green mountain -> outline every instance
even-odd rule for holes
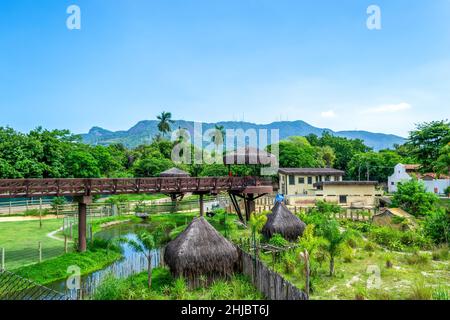
[[[320,136],[324,132],[329,132],[334,135],[354,139],[360,139],[364,141],[366,145],[376,150],[388,148],[392,148],[394,144],[400,144],[404,143],[405,139],[399,136],[389,134],[366,132],[368,131],[333,131],[329,129],[314,127],[303,121],[298,120],[296,121],[285,121],[275,122],[268,124],[259,124],[244,122],[233,121],[213,123],[203,123],[202,128],[203,132],[214,127],[216,124],[221,125],[226,129],[241,129],[245,130],[250,129],[279,129],[280,139],[284,139],[291,136],[304,136],[312,133]],[[141,144],[150,143],[155,135],[158,134],[157,124],[158,120],[145,120],[139,122],[127,131],[111,131],[98,127],[94,127],[86,134],[82,134],[83,141],[90,144],[95,144],[106,145],[114,143],[122,143],[126,146],[132,148],[136,147]],[[178,120],[171,126],[172,129],[183,128],[188,130],[192,134],[194,127],[194,122],[190,121]]]

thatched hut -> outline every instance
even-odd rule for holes
[[[190,288],[195,288],[201,285],[206,285],[210,284],[216,279],[230,277],[236,269],[238,262],[238,252],[236,247],[219,233],[204,217],[196,217],[185,230],[166,246],[164,254],[164,261],[169,267],[172,274],[176,277],[182,276],[188,281]],[[202,275],[205,282],[199,280]]]
[[[277,202],[273,208],[271,214],[267,215],[267,221],[262,230],[263,235],[269,238],[278,233],[282,235],[286,239],[290,241],[294,241],[303,234],[306,224],[293,214],[289,210],[283,203]]]
[[[159,176],[162,177],[187,177],[191,176],[186,172],[180,169],[174,167],[165,171],[161,172]]]

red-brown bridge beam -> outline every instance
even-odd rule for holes
[[[78,251],[81,252],[85,252],[87,248],[86,234],[87,232],[87,205],[92,203],[92,197],[90,196],[81,196],[83,197],[78,197],[74,199],[78,202]]]

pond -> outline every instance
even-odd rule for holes
[[[82,298],[88,298],[94,294],[96,290],[101,284],[106,277],[111,276],[118,278],[126,278],[134,274],[147,270],[148,264],[146,257],[142,253],[136,252],[132,246],[125,242],[120,244],[122,250],[123,258],[104,268],[81,277],[80,282],[81,294],[76,288],[72,289],[72,285],[67,283],[66,279],[57,281],[46,286],[64,294],[74,299],[80,298],[80,293]],[[112,226],[95,234],[96,238],[107,240],[120,237],[138,242],[137,233],[141,230],[146,230],[151,231],[155,226],[150,223],[140,222],[142,223],[125,223]],[[154,249],[152,257],[152,267],[160,266],[161,262],[161,249]]]

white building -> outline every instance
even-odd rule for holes
[[[423,182],[425,186],[427,191],[437,194],[444,194],[445,189],[450,185],[450,180],[448,176],[441,175],[439,179],[436,179],[436,175],[433,173],[420,174],[418,171],[420,165],[413,164],[405,165],[401,164],[397,164],[394,168],[394,173],[388,177],[388,191],[392,193],[397,191],[397,186],[399,182],[405,182],[412,179],[414,177]]]

